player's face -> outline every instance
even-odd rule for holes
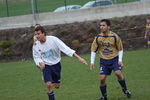
[[[37,40],[42,41],[43,40],[45,36],[44,33],[43,33],[39,30],[40,31],[35,31],[34,36],[35,36]]]
[[[100,22],[100,28],[101,32],[107,32],[109,30],[109,26],[105,23],[107,22]]]

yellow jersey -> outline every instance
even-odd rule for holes
[[[119,36],[116,34],[110,31],[109,30],[110,34],[108,36],[100,34],[97,36],[95,38],[92,44],[91,49],[92,52],[96,52],[98,51],[99,53],[101,58],[104,59],[109,60],[115,58],[117,55],[118,57],[118,52],[123,49],[122,42]]]

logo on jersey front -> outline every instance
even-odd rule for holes
[[[109,43],[102,42],[101,44],[102,46],[107,48],[110,47],[110,43],[108,42]]]
[[[43,52],[42,51],[41,55],[46,58],[50,57],[51,55],[52,57],[52,51],[50,50],[47,51]]]
[[[108,49],[109,48],[105,48],[102,52],[105,56],[106,55],[112,54],[113,51]]]
[[[109,41],[108,43],[101,42],[103,43],[101,44],[104,49],[102,52],[104,55],[108,55],[113,53],[113,51],[109,49],[110,45]]]

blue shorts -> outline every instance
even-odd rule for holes
[[[100,74],[103,75],[110,75],[112,71],[113,69],[113,71],[120,70],[121,70],[121,68],[123,67],[119,66],[118,61],[118,56],[112,59],[108,60],[106,60],[101,58],[100,61]]]
[[[61,66],[60,62],[56,64],[51,66],[49,65],[45,65],[45,68],[42,70],[43,74],[43,78],[45,83],[48,82],[56,83],[60,83],[61,75]]]

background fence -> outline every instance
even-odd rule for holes
[[[33,0],[0,0],[0,17],[4,17],[15,16],[21,15],[32,14],[32,6],[33,2],[32,2]],[[35,4],[34,2],[35,12],[36,13],[47,12],[51,12],[55,10],[57,8],[61,6],[72,5],[80,5],[82,6],[89,1],[92,1],[90,0],[34,0]],[[112,0],[114,4],[123,3],[131,2],[140,1],[138,0]],[[95,1],[97,0],[93,0]]]

